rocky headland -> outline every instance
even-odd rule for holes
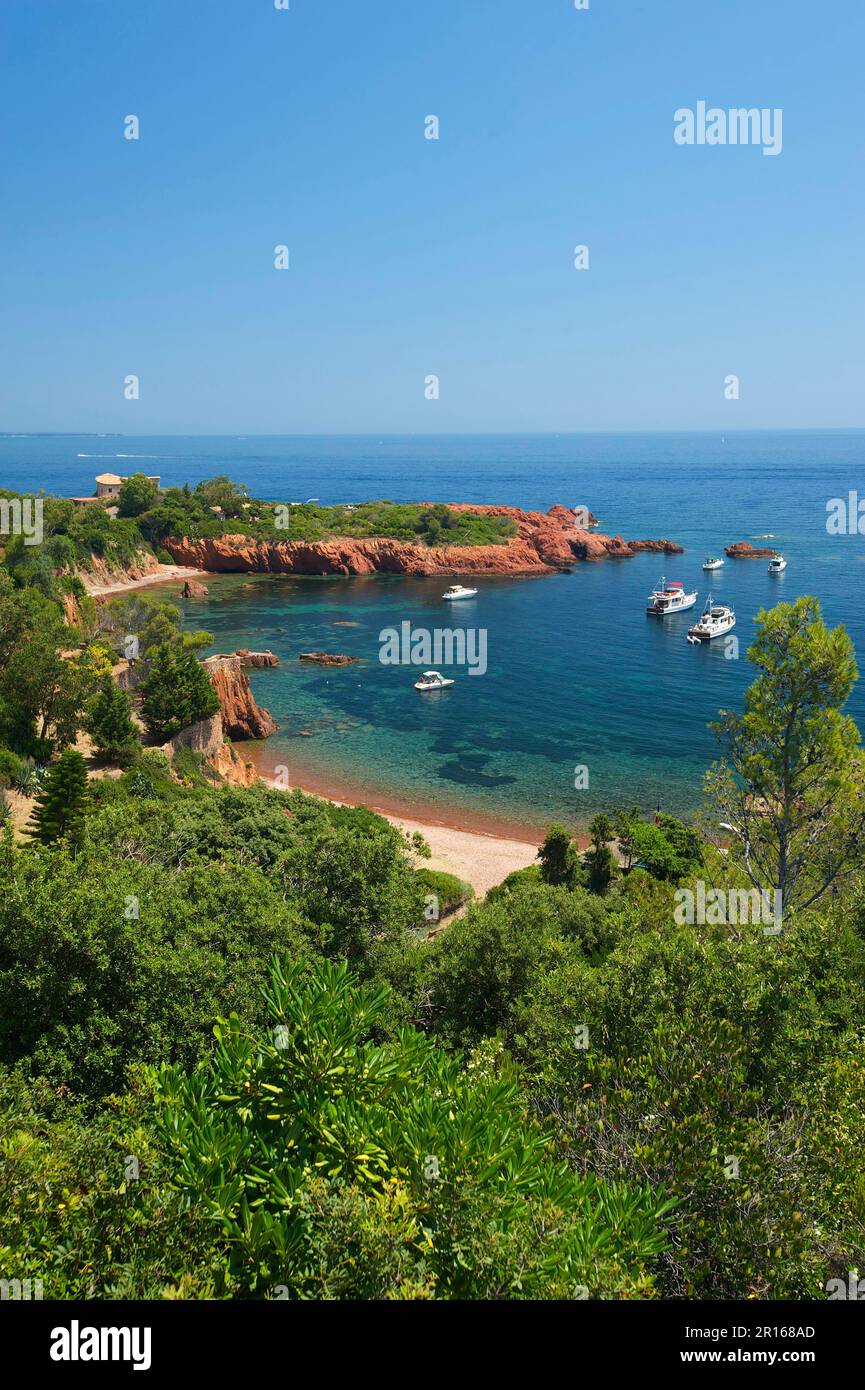
[[[547,512],[523,511],[512,507],[448,504],[453,510],[509,518],[516,523],[517,533],[503,544],[430,546],[420,542],[405,542],[383,537],[329,539],[320,541],[262,540],[238,533],[208,539],[168,538],[163,546],[177,564],[213,573],[247,573],[317,575],[355,575],[386,573],[420,576],[525,575],[549,573],[571,569],[576,562],[629,557],[643,551],[670,554],[682,553],[682,547],[667,539],[625,541],[621,536],[609,536],[594,531],[595,517],[588,516],[589,528],[576,527],[574,512],[558,504]]]

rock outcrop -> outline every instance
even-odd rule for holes
[[[259,707],[253,697],[249,682],[238,656],[217,656],[204,659],[203,665],[213,684],[219,699],[223,727],[228,736],[235,739],[263,739],[277,731],[278,725],[267,710]]]
[[[233,745],[223,742],[215,754],[209,761],[209,765],[222,777],[224,781],[233,785],[246,786],[254,785],[258,780],[258,773],[256,767],[250,762],[245,761]]]
[[[269,650],[253,652],[248,649],[237,649],[234,654],[240,661],[242,668],[270,668],[279,666],[279,658]]]
[[[299,660],[327,666],[344,666],[359,661],[359,658],[341,654],[333,654],[321,652],[307,652],[299,654]]]
[[[763,558],[773,558],[778,552],[771,548],[755,548],[749,542],[743,541],[726,547],[725,553],[729,558],[740,559]]]
[[[201,755],[209,761],[223,744],[223,728],[221,715],[217,713],[208,718],[197,722],[182,730],[162,746],[162,750],[169,758],[173,758],[176,752],[183,747]]]
[[[258,774],[253,764],[244,761],[232,745],[225,743],[222,717],[220,713],[198,722],[181,731],[161,747],[171,761],[179,749],[188,748],[195,753],[201,754],[207,764],[225,781],[235,785],[248,786],[257,782]]]
[[[81,612],[77,597],[72,594],[66,593],[60,595],[60,601],[63,612],[63,622],[68,626],[77,626],[81,620]]]
[[[184,584],[182,591],[182,597],[189,599],[202,599],[207,598],[209,592],[207,586],[200,582],[195,580],[187,580]]]
[[[185,538],[165,540],[164,547],[178,564],[212,572],[324,575],[352,575],[388,573],[422,576],[515,575],[546,573],[570,569],[576,561],[628,557],[643,550],[680,554],[682,548],[669,540],[627,541],[594,532],[595,518],[589,514],[587,528],[577,528],[573,512],[558,504],[545,513],[524,511],[504,506],[450,504],[454,510],[509,518],[517,524],[517,534],[501,545],[461,546],[430,546],[417,542],[402,542],[387,538],[334,538],[323,541],[263,541],[237,534],[199,540]]]

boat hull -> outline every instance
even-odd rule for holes
[[[711,630],[703,629],[698,624],[688,630],[687,636],[699,642],[706,642],[725,635],[735,627],[736,623],[735,618],[732,621],[724,625]]]
[[[676,604],[675,606],[665,605],[660,606],[653,604],[648,605],[646,609],[647,615],[663,617],[686,611],[695,606],[699,595],[695,592],[694,594],[686,595],[681,603]]]

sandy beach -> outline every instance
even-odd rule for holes
[[[119,582],[101,583],[91,580],[83,579],[84,586],[90,596],[96,598],[110,596],[171,581],[191,579],[205,579],[209,577],[208,572],[178,565],[159,564],[158,569],[138,579],[129,579]]]
[[[536,863],[537,844],[411,820],[388,814],[387,819],[409,834],[419,831],[430,846],[432,853],[431,859],[422,861],[424,865],[435,870],[446,871],[471,884],[478,898],[482,898],[492,887],[500,883],[509,873]]]

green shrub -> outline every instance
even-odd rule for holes
[[[424,887],[426,895],[431,895],[436,898],[439,918],[447,916],[475,897],[473,886],[452,874],[425,868],[416,870],[416,877]]]
[[[190,1210],[208,1214],[228,1246],[232,1278],[251,1295],[271,1295],[277,1285],[296,1298],[482,1298],[571,1297],[579,1284],[600,1296],[651,1294],[650,1264],[669,1243],[660,1223],[669,1206],[644,1186],[602,1185],[557,1163],[527,1115],[514,1079],[467,1066],[408,1029],[392,1044],[376,1045],[369,1038],[387,1004],[385,988],[360,986],[343,966],[320,964],[307,976],[291,963],[275,964],[267,993],[270,1029],[250,1036],[235,1016],[218,1023],[217,1049],[209,1063],[190,1074],[173,1065],[154,1074],[167,1159]]]

